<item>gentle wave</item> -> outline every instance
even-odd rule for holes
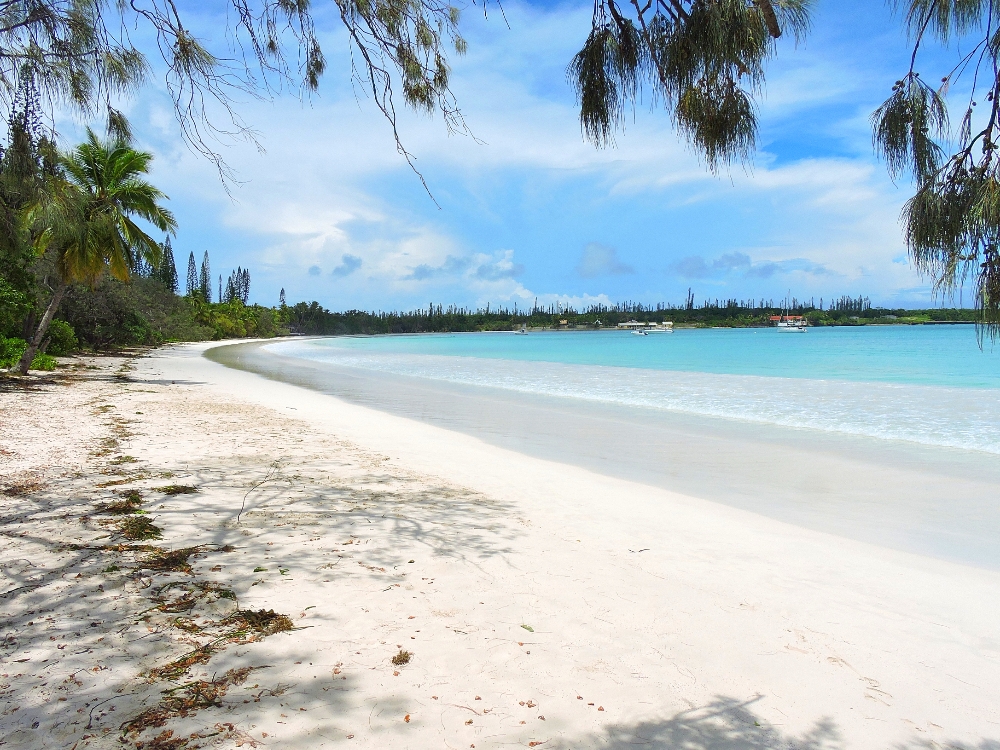
[[[342,366],[468,385],[490,387],[525,393],[660,410],[747,422],[919,443],[927,445],[1000,454],[1000,390],[756,376],[664,371],[594,365],[579,365],[422,354],[372,353],[333,346],[328,340],[277,343],[266,347],[279,354]]]

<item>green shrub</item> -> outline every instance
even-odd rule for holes
[[[54,356],[64,356],[70,354],[79,348],[78,342],[74,331],[71,325],[63,320],[55,319],[51,323],[47,332],[50,341],[45,353]]]
[[[11,368],[17,365],[26,348],[27,344],[23,339],[15,338],[4,339],[0,337],[0,368]],[[56,362],[54,358],[45,354],[37,354],[33,360],[30,369],[46,371],[56,370]]]
[[[13,332],[19,329],[23,318],[31,308],[29,297],[7,282],[4,278],[0,277],[0,339],[2,339],[5,332]]]
[[[49,371],[54,371],[57,365],[56,360],[52,357],[46,354],[37,354],[32,361],[30,369],[34,370]]]
[[[0,368],[9,368],[16,365],[24,351],[26,344],[24,340],[16,338],[4,338],[0,335]]]

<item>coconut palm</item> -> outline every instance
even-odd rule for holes
[[[106,272],[125,282],[140,259],[156,267],[160,263],[161,246],[135,222],[136,218],[144,220],[162,232],[175,233],[176,222],[171,212],[159,204],[166,196],[142,177],[148,173],[153,155],[134,149],[124,141],[102,141],[88,128],[86,141],[59,158],[59,173],[52,181],[44,199],[38,202],[29,212],[30,221],[37,231],[36,247],[43,252],[54,254],[56,283],[52,296],[36,332],[21,359],[18,368],[24,374],[41,346],[50,323],[69,284],[76,282],[94,283]]]

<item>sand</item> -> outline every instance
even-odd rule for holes
[[[137,359],[78,360],[86,369],[0,392],[0,477],[3,634],[0,735],[9,747],[123,747],[182,747],[305,747],[781,748],[994,747],[1000,736],[1000,575],[796,527],[748,512],[505,450],[464,435],[225,368],[200,356],[205,344],[160,349]],[[153,570],[156,551],[120,551],[116,521],[94,507],[136,488],[164,538],[144,543],[170,550],[201,545],[189,572]],[[288,614],[293,631],[229,636],[185,673],[154,679],[159,669],[225,632],[237,609]],[[196,487],[193,494],[168,495],[158,489],[170,484]],[[411,653],[407,664],[392,664],[401,649]],[[180,701],[200,691],[212,699]]]

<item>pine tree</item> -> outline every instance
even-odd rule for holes
[[[218,299],[221,303],[223,301],[222,282],[222,278],[221,273],[218,278]]]
[[[238,299],[244,304],[248,304],[249,299],[250,281],[249,270],[239,267],[232,272],[227,282],[224,295],[224,301],[229,302]]]
[[[160,265],[154,275],[167,289],[176,294],[178,290],[178,277],[169,235],[165,240],[162,246],[162,257]]]
[[[203,297],[206,302],[211,303],[212,299],[212,293],[210,280],[211,278],[211,272],[208,251],[206,250],[204,254],[199,276],[198,281],[199,288]]]
[[[193,250],[189,256],[187,271],[186,286],[186,296],[193,296],[198,289],[198,271]]]
[[[279,295],[279,307],[283,308],[287,306],[285,289],[281,288]]]

